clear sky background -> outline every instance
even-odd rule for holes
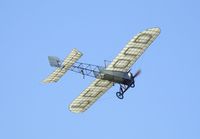
[[[169,0],[165,1],[155,0],[125,0],[121,1],[111,0],[103,0],[99,1],[89,0],[79,1],[59,0],[55,1],[49,0],[0,0],[0,58],[1,62],[0,77],[0,139],[7,139],[109,139],[200,139],[200,79],[200,45],[199,41],[200,23],[200,4],[198,0]],[[69,72],[56,84],[46,85],[40,82],[51,73],[54,69],[49,66],[47,58],[48,55],[54,55],[63,58],[75,47],[85,54],[79,61],[100,65],[104,65],[103,60],[111,60],[115,57],[131,38],[139,32],[152,27],[161,27],[161,34],[132,68],[133,73],[140,69],[142,70],[142,74],[136,79],[136,88],[132,89],[127,92],[123,101],[117,99],[114,92],[118,91],[118,86],[113,87],[96,103],[86,112],[82,114],[73,114],[68,109],[68,105],[94,80],[88,77],[84,81],[81,75]]]

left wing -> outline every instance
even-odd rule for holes
[[[112,64],[108,65],[107,70],[120,71],[127,72],[136,61],[150,45],[157,37],[160,33],[160,29],[158,28],[150,28],[152,29],[148,29],[142,32],[137,35],[132,39],[130,41],[126,46],[119,54],[111,63]]]
[[[74,112],[75,113],[80,113],[85,111],[95,102],[109,89],[112,87],[113,83],[109,81],[98,79],[96,79],[96,80],[91,83],[93,84],[89,84],[91,85],[86,89],[72,102],[69,107],[70,111]]]

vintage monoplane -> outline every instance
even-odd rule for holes
[[[56,57],[52,56],[48,57],[50,65],[53,67],[56,67],[56,70],[46,78],[43,82],[48,83],[56,82],[69,70],[80,73],[84,76],[90,76],[96,78],[87,89],[86,89],[70,104],[69,108],[71,112],[77,113],[84,112],[95,102],[109,89],[116,83],[120,85],[120,89],[116,94],[119,99],[124,99],[124,93],[130,88],[135,88],[135,78],[140,74],[140,70],[133,75],[130,70],[131,67],[136,61],[150,45],[157,37],[160,33],[160,28],[151,28],[141,32],[132,39],[130,41],[126,46],[112,62],[107,66],[100,66],[89,64],[77,62],[83,54],[76,49],[73,49],[72,51],[63,61]]]

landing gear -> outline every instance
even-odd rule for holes
[[[120,85],[120,89],[119,92],[116,93],[116,96],[120,99],[124,99],[124,94],[130,87],[133,88],[135,87],[135,80],[134,80],[141,72],[139,69],[133,77],[132,73],[130,73],[130,70],[128,73],[131,78],[128,82],[124,82],[122,85],[122,83],[118,84]]]
[[[133,88],[135,87],[135,82],[134,81],[129,85],[120,84],[120,88],[119,92],[116,93],[116,96],[120,99],[124,99],[124,94],[130,87]]]
[[[121,92],[117,92],[116,95],[119,99],[124,99],[124,93]]]

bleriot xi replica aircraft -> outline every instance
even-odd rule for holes
[[[135,78],[139,75],[140,71],[139,71],[134,75],[131,73],[130,68],[143,53],[157,37],[160,33],[160,28],[152,28],[144,31],[135,36],[126,46],[119,54],[109,65],[104,67],[84,63],[76,62],[83,54],[76,49],[73,49],[71,53],[66,57],[64,61],[60,60],[59,58],[50,56],[48,57],[50,65],[53,67],[56,67],[56,70],[46,78],[43,82],[48,83],[56,82],[69,70],[80,73],[84,76],[90,76],[96,78],[87,89],[86,89],[71,103],[69,107],[70,111],[77,113],[84,112],[98,99],[109,89],[116,83],[120,85],[120,89],[116,94],[119,99],[124,99],[124,94],[130,87],[133,88],[135,87]]]

